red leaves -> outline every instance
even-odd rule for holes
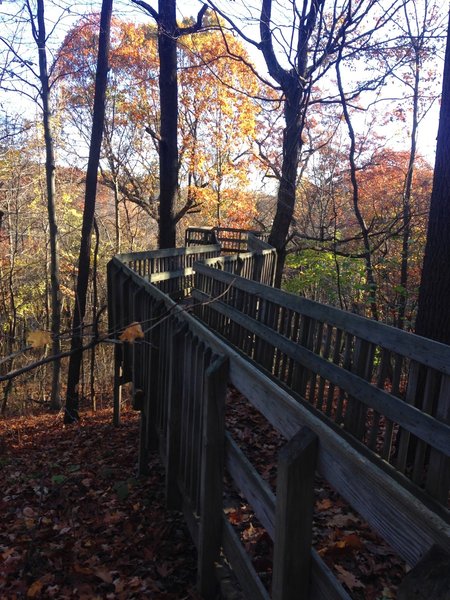
[[[48,598],[74,600],[92,600],[100,598],[119,600],[153,598],[169,599],[195,598],[195,552],[181,518],[164,510],[164,480],[162,471],[156,459],[151,463],[151,474],[147,479],[138,480],[132,477],[136,463],[138,420],[134,413],[125,413],[122,427],[114,429],[110,411],[85,418],[79,427],[62,431],[60,417],[46,416],[0,421],[0,434],[5,440],[5,451],[0,458],[0,510],[3,518],[0,533],[0,598]]]

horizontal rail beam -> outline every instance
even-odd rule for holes
[[[230,318],[236,323],[244,327],[249,331],[256,334],[259,338],[270,343],[300,364],[336,385],[366,405],[376,410],[447,456],[450,456],[450,426],[443,422],[438,420],[400,399],[377,387],[355,374],[325,359],[306,348],[292,341],[275,331],[219,300],[214,300],[214,309],[221,314]],[[193,290],[193,297],[200,302],[207,302],[211,300],[210,296],[197,290]]]
[[[226,355],[230,363],[229,380],[268,421],[287,439],[292,438],[303,425],[309,427],[320,439],[317,470],[329,483],[410,565],[416,564],[423,554],[435,543],[450,552],[450,526],[443,512],[436,512],[422,502],[409,490],[403,487],[385,472],[377,460],[366,457],[339,433],[324,422],[307,407],[298,402],[277,383],[268,377],[200,322],[189,314],[153,285],[146,281],[116,258],[111,261],[115,269],[122,272],[133,282],[159,301],[178,318],[187,322],[192,332],[210,346],[213,352]],[[271,291],[270,287],[262,286],[265,291]]]
[[[317,320],[328,323],[366,340],[425,365],[436,369],[450,376],[450,346],[407,332],[398,329],[373,320],[303,298],[248,279],[211,268],[197,261],[194,265],[194,270],[199,273],[213,278],[229,285],[233,280],[233,287],[255,294],[260,294],[267,300]]]

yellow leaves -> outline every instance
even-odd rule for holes
[[[36,330],[29,333],[27,339],[27,343],[32,346],[33,349],[43,348],[44,347],[51,344],[51,336],[50,332],[42,330]]]
[[[133,322],[127,327],[123,331],[119,338],[121,341],[125,341],[131,343],[133,343],[136,339],[140,339],[144,338],[144,333],[141,326],[140,322]]]

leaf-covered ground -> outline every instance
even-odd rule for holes
[[[397,587],[405,575],[406,565],[395,553],[342,498],[320,478],[316,476],[313,530],[313,544],[315,548],[354,600],[390,600],[396,598]],[[256,410],[235,390],[229,390],[227,406],[227,424],[238,444],[263,478],[269,483],[274,491],[276,487],[276,465],[278,451],[286,442]],[[239,533],[258,573],[266,587],[270,589],[272,573],[272,541],[254,516],[250,505],[243,499],[231,496],[235,506],[228,511],[228,517]]]
[[[43,598],[89,600],[104,599],[198,599],[195,589],[195,550],[179,514],[165,511],[163,474],[156,458],[150,463],[150,476],[142,480],[135,477],[137,452],[138,418],[137,413],[125,413],[122,427],[114,429],[110,410],[83,417],[81,425],[63,429],[61,416],[45,415],[0,421],[0,599]]]
[[[199,600],[195,587],[196,553],[179,513],[167,512],[164,506],[164,476],[156,455],[150,460],[150,476],[136,479],[138,413],[125,411],[121,428],[113,428],[111,412],[107,410],[83,416],[81,424],[64,429],[61,416],[45,415],[0,421],[0,600],[27,598],[53,598],[57,600],[136,599],[160,599]],[[333,491],[317,478],[313,537],[315,547],[355,600],[386,600],[395,598],[397,585],[404,575],[405,565]],[[227,425],[238,443],[264,478],[275,488],[277,452],[285,442],[255,410],[238,394],[231,390],[228,398]],[[225,509],[264,584],[270,589],[273,545],[268,535],[258,522],[246,500],[228,485],[225,496]]]

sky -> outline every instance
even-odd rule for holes
[[[100,9],[100,2],[73,3],[68,0],[55,0],[51,2],[47,1],[46,6],[54,6],[47,12],[48,22],[47,26],[48,32],[53,25],[57,24],[51,39],[53,50],[58,47],[71,25],[82,15]],[[436,101],[419,129],[419,150],[433,165],[439,114],[439,105]],[[0,5],[0,37],[7,37],[12,35],[17,24],[13,20],[6,28],[5,21],[16,13],[22,1],[14,0],[4,0]],[[114,3],[114,12],[123,18],[143,22],[149,21],[150,17],[143,11],[128,1],[121,0]],[[404,147],[404,141],[407,128],[404,123],[395,122],[386,130],[391,146]],[[177,4],[180,18],[196,15],[202,4],[200,0],[178,0]],[[23,98],[19,100],[17,94],[10,94],[0,91],[0,101],[3,106],[14,108],[23,104],[25,111],[29,113],[30,108]],[[267,76],[267,71],[259,51],[252,46],[248,46],[249,54],[260,72]],[[440,81],[442,74],[442,62],[437,56],[436,61],[437,75],[436,88],[440,90]],[[245,31],[250,37],[258,39],[258,28],[254,25],[248,25]],[[258,8],[260,0],[251,0],[244,3],[244,11],[250,11],[252,1]],[[63,8],[69,7],[70,12],[66,13],[63,20],[57,23]],[[388,95],[393,96],[398,95],[398,91],[394,86],[387,90]],[[222,1],[221,5],[238,7],[241,3],[228,0],[228,5]],[[157,8],[157,0],[148,0],[149,4]],[[35,48],[28,40],[31,50],[31,55],[35,54]],[[364,119],[360,118],[356,121],[362,128]],[[289,0],[284,0],[289,6]]]

